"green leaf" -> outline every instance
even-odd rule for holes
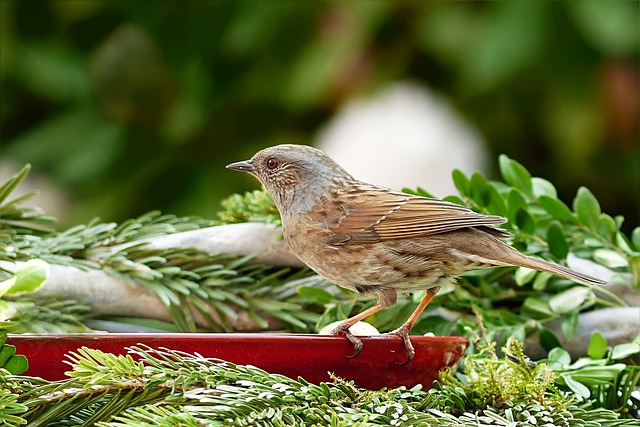
[[[616,360],[625,359],[636,354],[640,353],[640,345],[636,342],[632,342],[630,343],[625,343],[614,346],[611,352],[611,359]]]
[[[4,368],[14,375],[18,375],[24,372],[28,369],[28,362],[25,356],[21,355],[15,355],[16,350],[15,346],[11,345],[5,344],[7,337],[5,333],[0,336],[0,368]]]
[[[563,314],[576,310],[594,298],[593,291],[589,288],[582,286],[574,286],[574,287],[555,295],[549,299],[549,306],[554,313]]]
[[[569,251],[569,246],[566,239],[560,222],[556,220],[551,222],[547,231],[547,242],[549,246],[549,251],[555,256],[561,259],[566,259]]]
[[[416,189],[416,191],[417,195],[430,198],[436,198],[436,196],[420,186],[419,185]]]
[[[597,331],[592,334],[588,348],[587,353],[592,359],[601,359],[605,356],[607,347],[607,340]]]
[[[27,371],[29,366],[27,358],[23,355],[16,355],[9,359],[3,367],[11,373],[15,375],[19,375]]]
[[[629,266],[633,277],[633,285],[636,289],[640,289],[640,255],[629,256],[628,259]]]
[[[553,296],[549,300],[549,306],[554,313],[563,314],[575,310],[593,301],[594,297],[593,292],[591,289],[584,286],[575,286],[573,287]]]
[[[470,184],[470,196],[472,199],[478,206],[483,207],[487,206],[489,200],[488,185],[487,181],[482,174],[478,173],[474,173],[471,177]]]
[[[576,310],[568,314],[563,320],[561,325],[561,329],[564,336],[568,339],[573,339],[577,331],[578,326],[579,322],[579,311]]]
[[[580,382],[574,379],[570,376],[562,373],[561,377],[569,388],[576,394],[588,400],[591,394],[589,389],[584,385]]]
[[[507,201],[509,213],[508,218],[511,223],[515,225],[518,212],[521,210],[527,210],[528,205],[526,200],[523,194],[519,190],[513,189],[509,192],[507,197]]]
[[[298,294],[306,301],[317,304],[321,305],[328,304],[335,302],[335,297],[328,292],[326,290],[310,286],[300,286],[297,290]]]
[[[48,277],[50,267],[45,261],[38,259],[33,259],[26,262],[21,270],[18,271],[12,278],[0,283],[0,295],[12,296],[34,292],[44,285]]]
[[[514,275],[515,280],[517,285],[522,286],[530,281],[538,274],[537,270],[532,269],[524,267],[518,267]]]
[[[541,299],[537,297],[532,296],[526,298],[523,304],[522,309],[524,311],[529,311],[533,313],[540,314],[547,316],[554,316],[554,313],[549,304]]]
[[[537,177],[533,177],[531,181],[532,181],[533,192],[534,196],[538,197],[544,196],[552,198],[557,200],[557,191],[552,183],[542,178]]]
[[[631,242],[634,246],[635,250],[640,252],[640,226],[635,228],[634,229],[631,234]]]
[[[526,233],[531,235],[535,234],[536,228],[536,224],[535,220],[531,214],[524,208],[520,208],[516,213],[515,222],[519,229]]]
[[[559,346],[553,348],[549,351],[548,360],[558,363],[564,367],[571,363],[571,357],[569,353],[561,347]]]
[[[470,196],[470,181],[463,172],[458,169],[454,169],[452,173],[452,178],[455,186],[459,193],[463,196]]]
[[[613,381],[619,374],[622,371],[627,367],[627,365],[620,363],[610,365],[594,366],[581,366],[568,374],[573,378],[585,384],[592,385],[602,385]],[[579,359],[574,365],[577,365],[583,362]]]
[[[548,282],[551,277],[553,277],[553,274],[546,272],[540,272],[536,277],[533,283],[532,288],[537,291],[542,291],[545,289]]]
[[[15,355],[16,350],[15,346],[11,345],[3,344],[0,348],[0,367],[4,366],[8,361],[11,358]]]
[[[510,159],[505,155],[500,155],[499,162],[500,171],[503,178],[506,183],[528,194],[532,194],[533,187],[530,173],[519,163],[514,160]]]
[[[463,206],[467,205],[466,204],[462,199],[456,196],[452,195],[451,195],[443,198],[443,200]]]
[[[539,202],[543,209],[550,215],[561,222],[576,223],[576,217],[571,211],[561,200],[544,195],[539,196]]]
[[[610,249],[596,249],[593,253],[593,259],[597,262],[607,267],[612,268],[624,268],[628,267],[629,263],[627,262],[627,258],[615,251]]]
[[[14,275],[14,276],[2,282],[0,282],[0,296],[2,296],[14,286],[16,282],[16,275]]]
[[[618,229],[617,225],[615,221],[610,215],[602,214],[599,219],[598,231],[600,235],[606,238],[607,240],[612,241]]]
[[[509,213],[508,209],[507,204],[503,196],[502,196],[494,185],[489,184],[487,188],[489,198],[489,202],[487,206],[488,210],[491,214],[498,215],[503,217],[507,217]]]
[[[635,253],[629,240],[622,232],[618,231],[615,235],[613,240],[615,245],[617,245],[624,253],[628,255],[632,255]]]
[[[598,230],[599,219],[601,212],[600,206],[594,195],[585,187],[580,187],[574,200],[573,208],[581,222],[590,229],[597,232]]]

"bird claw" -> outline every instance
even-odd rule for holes
[[[357,337],[351,333],[349,329],[352,325],[339,325],[331,331],[331,335],[344,335],[353,345],[356,350],[354,354],[349,356],[344,356],[347,358],[354,358],[358,356],[362,350],[363,344],[361,340]]]
[[[401,366],[406,366],[411,362],[415,355],[415,351],[413,346],[409,338],[409,329],[404,327],[404,325],[399,328],[395,330],[388,333],[389,334],[400,336],[403,340],[404,345],[407,351],[407,358],[405,362],[397,364]]]
[[[353,343],[353,341],[349,340],[354,344],[355,351],[356,350],[354,354],[345,356],[345,357],[349,359],[356,358],[360,353],[363,347],[361,341],[359,340],[357,341],[360,341],[358,346],[358,343]]]

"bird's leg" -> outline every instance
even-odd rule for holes
[[[394,334],[400,336],[403,340],[404,345],[407,351],[407,360],[400,365],[405,366],[411,362],[415,354],[414,348],[409,338],[409,333],[415,323],[421,314],[438,292],[440,288],[439,286],[433,288],[427,289],[426,295],[405,323],[403,324],[397,329],[388,333],[389,334]]]
[[[350,332],[350,327],[369,316],[378,312],[385,308],[380,304],[376,304],[368,309],[344,321],[331,331],[331,335],[343,335],[353,344],[356,351],[353,355],[346,357],[350,358],[354,358],[358,356],[362,350],[363,344],[361,340]]]

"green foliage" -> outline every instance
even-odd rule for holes
[[[461,414],[466,411],[487,412],[487,409],[510,412],[511,408],[525,418],[532,410],[539,412],[541,408],[553,407],[559,413],[565,412],[569,407],[583,409],[587,419],[601,410],[613,411],[627,419],[638,419],[640,415],[640,403],[639,394],[640,366],[629,361],[640,354],[640,336],[630,343],[620,344],[607,351],[607,342],[598,332],[593,335],[589,348],[589,357],[581,358],[572,363],[570,355],[559,346],[550,351],[548,359],[533,363],[523,354],[522,344],[511,336],[502,351],[506,358],[496,357],[495,342],[490,342],[482,318],[478,316],[479,334],[467,328],[474,345],[463,359],[457,371],[450,369],[443,371],[439,383],[429,392],[445,413]],[[554,420],[554,426],[560,421]]]
[[[0,369],[4,369],[12,374],[20,374],[24,372],[28,369],[28,362],[25,356],[15,354],[16,350],[15,346],[6,344],[7,337],[6,333],[0,333]]]
[[[546,363],[557,373],[557,384],[563,390],[570,391],[578,400],[589,401],[594,409],[599,407],[613,410],[625,417],[634,418],[640,417],[640,401],[639,396],[633,396],[631,392],[637,391],[640,378],[640,365],[624,362],[633,359],[637,361],[640,354],[640,336],[636,337],[632,342],[620,344],[608,350],[606,340],[597,332],[592,335],[588,351],[588,357],[582,357],[572,363],[569,355],[562,347],[557,347],[550,351]]]
[[[546,424],[583,427],[634,425],[633,421],[620,419],[616,413],[604,409],[588,410],[575,404],[552,384],[553,376],[544,364],[531,366],[521,353],[520,345],[512,340],[507,349],[515,352],[512,359],[499,359],[490,351],[476,353],[462,375],[445,374],[432,390],[424,391],[419,387],[372,391],[359,389],[354,384],[335,377],[328,383],[312,384],[301,378],[295,380],[250,366],[244,366],[176,351],[139,346],[130,349],[129,354],[117,356],[84,347],[69,355],[71,366],[68,379],[52,382],[20,377],[5,378],[5,391],[13,407],[8,408],[32,426],[61,425],[94,425],[108,427],[261,425],[266,426],[377,426],[389,425],[462,426],[525,426]],[[502,399],[498,401],[483,393],[499,382],[506,387],[505,391],[496,391]],[[479,405],[479,398],[496,403],[496,407]],[[480,381],[487,376],[491,379],[488,385]]]
[[[565,259],[570,249],[581,257],[593,259],[606,267],[626,271],[630,271],[630,263],[628,259],[638,255],[640,251],[621,230],[623,221],[622,217],[613,218],[601,212],[600,205],[591,192],[583,187],[579,189],[573,203],[573,212],[558,198],[556,188],[548,181],[531,175],[523,166],[514,160],[502,155],[499,162],[504,183],[486,181],[480,174],[475,174],[469,179],[459,171],[453,172],[453,179],[464,203],[478,212],[504,216],[510,221],[504,226],[515,234],[514,244],[524,251],[555,261]],[[640,277],[634,277],[635,286],[640,286]]]

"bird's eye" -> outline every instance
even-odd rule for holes
[[[279,159],[275,158],[269,158],[266,163],[268,169],[272,170],[276,168],[280,165],[280,163]]]

